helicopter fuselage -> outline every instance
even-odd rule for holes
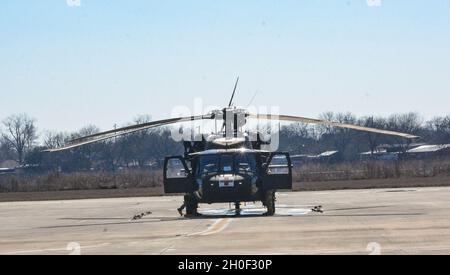
[[[198,203],[233,203],[262,201],[264,205],[274,205],[274,194],[277,189],[292,189],[292,167],[290,158],[288,153],[280,152],[273,153],[266,151],[242,148],[234,149],[211,149],[190,154],[184,157],[178,156],[166,158],[164,169],[164,187],[166,193],[185,193],[185,201],[188,206],[196,210]],[[268,194],[273,194],[271,198]]]

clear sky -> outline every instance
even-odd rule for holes
[[[316,117],[324,111],[350,111],[358,115],[386,115],[399,112],[417,111],[427,117],[450,114],[450,0],[381,0],[381,6],[368,5],[367,0],[190,0],[142,0],[136,1],[80,0],[81,6],[68,5],[67,0],[13,0],[0,3],[0,120],[11,114],[25,112],[37,119],[39,129],[72,131],[89,124],[98,125],[104,130],[131,120],[139,114],[150,114],[155,120],[170,116],[174,106],[183,105],[193,108],[195,98],[202,98],[205,105],[226,105],[237,75],[242,77],[235,103],[246,106],[256,91],[259,91],[253,105],[279,106],[281,113]]]

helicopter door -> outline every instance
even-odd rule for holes
[[[175,193],[187,193],[192,191],[193,184],[192,181],[192,175],[183,157],[179,156],[174,157],[166,157],[164,165],[164,190],[166,194]]]
[[[265,176],[263,182],[263,188],[267,190],[274,189],[287,189],[292,190],[292,168],[291,161],[290,157],[288,153],[283,153],[275,152],[277,153],[272,153],[267,164]]]

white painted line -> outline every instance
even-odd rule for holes
[[[229,225],[231,223],[232,219],[228,218],[220,218],[222,219],[218,219],[210,226],[204,231],[190,234],[187,236],[207,236],[219,233],[226,229]]]
[[[65,247],[63,248],[51,248],[47,249],[31,250],[16,251],[0,253],[0,255],[5,255],[22,254],[41,253],[46,252],[65,251],[71,252]],[[83,249],[96,248],[106,246],[112,244],[110,243],[103,243],[103,244],[88,246],[82,246],[80,247],[81,251]]]

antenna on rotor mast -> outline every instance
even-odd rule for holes
[[[228,107],[231,107],[233,103],[233,101],[237,87],[239,81],[239,77],[238,76],[234,87],[234,88],[232,96],[229,103]]]

